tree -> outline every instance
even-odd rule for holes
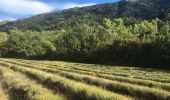
[[[7,51],[8,51],[6,47],[7,42],[8,38],[8,37],[7,33],[5,33],[1,32],[0,35],[0,57],[6,56],[5,55]]]
[[[13,55],[19,57],[27,57],[40,55],[44,55],[48,52],[46,51],[50,51],[54,49],[54,47],[50,41],[44,39],[44,37],[39,33],[38,32],[26,31],[25,32],[17,30],[18,29],[12,29],[14,30],[10,30],[9,34],[9,38],[8,43],[10,49],[11,55]]]
[[[0,35],[0,44],[1,44],[7,41],[8,38],[7,33],[1,32]]]

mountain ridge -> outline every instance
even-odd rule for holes
[[[91,19],[89,18],[93,17],[95,18],[92,20],[98,21],[102,19],[103,18],[109,18],[114,19],[112,18],[129,17],[133,17],[142,20],[156,18],[160,16],[162,16],[163,13],[170,9],[169,4],[170,6],[170,1],[168,0],[135,0],[135,3],[134,0],[122,0],[120,1],[115,3],[111,3],[101,4],[91,6],[83,7],[78,7],[64,10],[60,11],[57,11],[49,13],[42,14],[30,17],[31,18],[22,19],[5,24],[1,25],[0,26],[0,31],[5,31],[10,29],[13,27],[15,27],[21,30],[33,30],[38,31],[42,29],[45,30],[53,30],[59,28],[61,23],[64,21],[68,21],[74,19],[76,20],[77,18],[81,17],[85,19]],[[50,29],[49,27],[50,25]]]
[[[0,21],[0,25],[3,25],[8,23],[12,21],[8,20],[2,20],[4,21]]]

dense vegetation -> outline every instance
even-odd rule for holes
[[[80,23],[74,26],[74,28],[68,29],[64,29],[53,31],[43,31],[39,32],[33,31],[22,31],[15,29],[8,31],[7,34],[3,33],[0,34],[3,38],[1,40],[1,46],[2,50],[1,55],[9,57],[39,58],[58,59],[66,60],[83,61],[95,63],[99,63],[112,64],[123,65],[146,66],[162,66],[162,68],[168,68],[169,63],[170,59],[170,30],[169,26],[170,24],[167,16],[166,20],[155,19],[149,20],[139,21],[133,18],[125,18],[113,19],[113,20],[104,18],[101,24],[90,25],[86,23]]]
[[[11,59],[4,59],[0,58],[0,84],[1,88],[0,93],[2,99],[5,100],[49,100],[47,99],[54,100],[169,100],[170,96],[170,76],[169,72],[162,70],[158,70],[130,67],[111,66],[101,65],[87,64],[77,63],[73,63],[54,61],[39,61],[33,60]]]
[[[0,26],[1,31],[0,35],[0,55],[2,57],[9,57],[43,59],[54,59],[75,61],[93,63],[111,64],[118,65],[126,65],[159,68],[169,69],[170,63],[170,16],[168,6],[170,2],[167,0],[140,0],[133,2],[128,0],[124,0],[117,3],[109,4],[97,5],[90,7],[79,8],[75,8],[58,12],[48,14],[44,14],[40,15],[30,18],[8,23]],[[145,11],[145,13],[141,12]]]

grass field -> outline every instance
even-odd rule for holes
[[[0,100],[170,100],[170,72],[162,70],[156,70],[148,68],[144,69],[136,67],[131,67],[111,66],[90,64],[72,63],[68,62],[54,61],[39,61],[33,60],[11,59],[2,59],[1,57],[0,62]]]

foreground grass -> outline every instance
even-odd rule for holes
[[[11,70],[15,73],[19,73],[28,79],[35,82],[36,85],[45,86],[48,91],[52,90],[65,96],[67,100],[133,100],[131,99],[140,100],[170,100],[170,88],[169,77],[170,73],[167,71],[148,69],[135,68],[131,67],[130,68],[126,67],[112,67],[100,65],[87,64],[73,63],[64,62],[42,61],[29,60],[15,59],[0,59],[0,65],[9,70]],[[144,74],[144,75],[139,77],[138,76]]]
[[[127,95],[129,95],[138,99],[151,100],[168,100],[170,97],[170,92],[168,92],[158,89],[154,88],[150,88],[136,85],[125,83],[115,81],[111,81],[106,79],[101,78],[93,77],[86,75],[82,75],[74,73],[65,72],[57,70],[50,69],[41,67],[37,67],[37,69],[35,66],[32,68],[36,69],[45,70],[43,71],[47,70],[46,71],[55,73],[55,72],[61,75],[70,79],[71,79],[79,81],[89,83],[87,84],[92,84],[97,86],[102,87],[106,89],[111,91],[116,92]],[[13,64],[7,64],[14,67],[11,68],[18,69],[20,67],[24,68],[22,66],[18,66],[18,64],[15,68]]]
[[[125,67],[117,66],[110,66],[100,65],[90,64],[74,63],[58,61],[40,61],[30,60],[14,59],[15,61],[24,62],[29,62],[33,64],[40,64],[48,65],[56,67],[58,66],[66,68],[69,68],[77,70],[92,72],[96,73],[105,74],[120,76],[129,77],[138,79],[153,80],[151,81],[165,82],[170,83],[170,71],[158,70],[147,68],[130,67],[129,66]],[[12,58],[11,60],[13,60]]]
[[[101,77],[99,78],[107,79],[120,82],[133,84],[135,85],[148,86],[146,87],[157,88],[162,89],[168,91],[170,91],[170,84],[168,83],[164,83],[158,82],[147,80],[137,79],[126,77],[116,76],[105,74],[96,74],[84,71],[82,71],[76,70],[76,72],[73,68],[73,70],[65,68],[59,67],[53,67],[45,65],[45,67],[43,64],[39,65],[39,64],[30,65],[26,63],[11,61],[7,61],[8,63],[12,63],[14,64],[23,66],[28,67],[34,68],[50,72],[54,72],[59,73],[64,76],[71,77],[82,79],[86,77],[79,77],[84,75],[86,75],[87,78],[94,76]],[[71,72],[71,74],[67,73],[70,72]],[[76,76],[76,77],[73,76],[77,75]],[[37,66],[38,65],[40,66]]]
[[[73,99],[71,100],[131,100],[133,99],[127,96],[124,96],[114,93],[104,90],[100,88],[94,87],[96,86],[91,86],[81,83],[66,79],[62,77],[47,73],[46,73],[42,71],[37,70],[29,68],[25,68],[17,66],[11,66],[12,69],[16,70],[28,75],[29,76],[37,80],[42,84],[46,85],[48,87],[52,88],[65,94],[67,94],[67,96],[71,96],[69,97]]]
[[[2,87],[0,85],[0,100],[8,100],[8,98],[7,94],[3,91]]]
[[[129,77],[125,77],[114,75],[104,74],[98,73],[96,74],[93,72],[78,70],[64,68],[57,66],[59,67],[55,66],[57,67],[52,67],[48,65],[48,66],[46,65],[45,67],[47,68],[43,68],[43,70],[54,71],[63,72],[61,71],[66,72],[78,73],[84,75],[96,76],[102,78],[111,80],[116,81],[122,82],[124,83],[128,83],[136,85],[140,85],[149,87],[158,88],[168,91],[170,91],[170,84],[168,83],[156,82],[156,81],[141,79],[137,79]],[[39,68],[44,65],[41,65],[36,67],[36,64],[32,65],[31,66],[31,67],[38,68]],[[27,66],[26,64],[25,66]]]
[[[7,68],[5,68],[1,66],[0,67],[0,71],[1,83],[4,88],[8,91],[10,100],[65,100],[62,96],[55,94],[54,94],[50,91],[45,88],[44,89],[41,85],[35,84],[37,83],[33,81],[28,79],[25,75],[15,72]]]

